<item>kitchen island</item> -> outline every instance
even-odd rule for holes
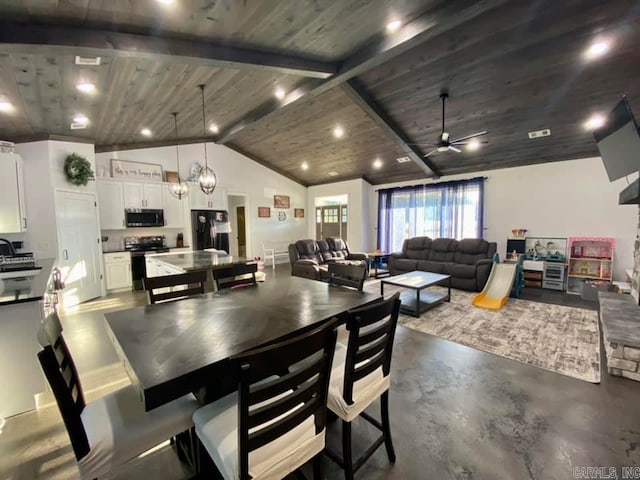
[[[205,287],[206,292],[215,290],[212,271],[217,268],[221,268],[236,264],[242,264],[247,263],[247,259],[240,257],[230,255],[223,251],[217,252],[203,250],[195,251],[175,253],[167,253],[149,254],[145,255],[146,269],[146,273],[148,277],[153,277],[177,274],[196,271],[207,271],[207,281]]]
[[[41,268],[24,271],[29,276],[17,277],[20,273],[10,272],[2,272],[5,278],[0,278],[0,377],[2,384],[0,391],[0,418],[6,418],[35,408],[35,395],[45,390],[45,380],[37,359],[37,353],[40,349],[37,338],[38,329],[45,314],[50,280],[54,259],[39,259],[36,265]]]

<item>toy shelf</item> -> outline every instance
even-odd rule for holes
[[[613,257],[615,242],[614,238],[604,237],[570,237],[569,242],[569,259],[567,293],[578,294],[583,294],[583,290],[587,287],[592,288],[607,288],[612,280],[613,268]]]

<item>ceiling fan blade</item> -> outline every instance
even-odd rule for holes
[[[450,148],[448,149],[456,152],[459,153],[461,152],[461,150],[455,147],[450,145],[448,148]]]
[[[438,149],[435,149],[431,151],[425,155],[424,154],[424,158],[428,157],[434,153],[438,151]]]
[[[466,141],[457,141],[455,142],[451,142],[451,145],[457,146],[458,145],[467,145],[471,143],[486,144],[490,143],[487,141],[476,141],[472,142]]]
[[[464,140],[469,139],[480,136],[485,135],[489,132],[485,131],[481,131],[483,132],[480,132],[469,135],[453,140],[451,143],[456,143],[456,142]]]

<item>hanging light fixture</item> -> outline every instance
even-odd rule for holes
[[[168,188],[171,195],[179,199],[182,199],[188,196],[189,193],[189,189],[188,185],[180,176],[179,150],[178,143],[178,129],[177,118],[178,112],[173,112],[171,114],[174,118],[175,131],[176,143],[176,157],[177,169],[178,177],[176,181],[169,183]]]
[[[208,195],[214,191],[217,184],[217,178],[215,173],[212,169],[208,167],[206,144],[206,140],[203,144],[204,148],[204,152],[205,166],[200,171],[197,178],[200,187],[203,192]],[[205,85],[203,84],[198,86],[201,89],[202,105],[203,130],[205,138],[207,134],[206,128],[205,107],[205,102],[204,93]]]

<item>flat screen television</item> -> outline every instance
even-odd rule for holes
[[[629,174],[640,170],[640,134],[628,101],[625,95],[608,116],[605,125],[593,132],[601,156],[609,179],[612,182]]]

